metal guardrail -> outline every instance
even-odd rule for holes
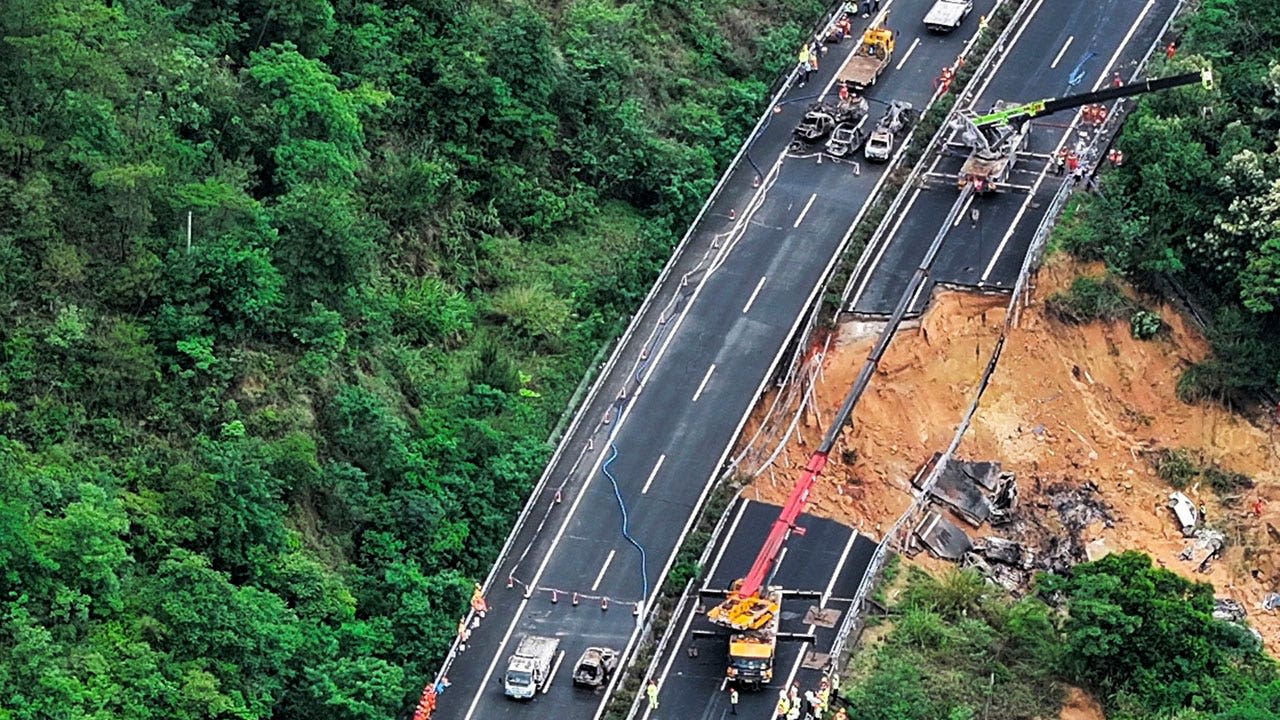
[[[1063,181],[1054,195],[1034,235],[1012,290],[1001,332],[969,406],[947,449],[938,459],[912,504],[885,534],[877,548],[851,603],[831,653],[833,658],[840,658],[852,632],[860,620],[861,610],[894,546],[902,547],[909,538],[911,525],[930,503],[931,492],[968,430],[996,368],[1009,331],[1017,321],[1019,305],[1022,301],[1032,272],[1039,267],[1050,236],[1064,206],[1076,187],[1070,179]],[[1180,0],[1131,77],[1131,82],[1141,74],[1171,25],[1185,6],[1185,0]],[[1107,123],[1093,138],[1094,157],[1098,157],[1097,147],[1102,138],[1109,138],[1123,121],[1123,114],[1114,112],[1108,115]]]

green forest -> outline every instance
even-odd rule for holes
[[[1239,625],[1213,618],[1214,590],[1208,583],[1194,583],[1153,564],[1148,556],[1128,551],[1076,566],[1070,577],[1041,575],[1031,596],[1013,600],[972,569],[932,577],[913,566],[904,577],[890,580],[888,616],[874,618],[882,626],[868,630],[883,639],[872,650],[859,654],[847,672],[842,694],[851,717],[860,720],[1023,720],[1058,717],[1067,685],[1085,688],[1102,701],[1108,720],[1270,720],[1280,716],[1280,670],[1251,632]]]
[[[390,718],[408,708],[439,665],[477,578],[482,580],[550,452],[548,437],[597,354],[621,329],[768,99],[769,90],[826,4],[812,0],[465,2],[456,0],[0,0],[0,635],[0,719]]]
[[[1214,70],[1216,90],[1206,105],[1188,105],[1189,93],[1155,93],[1142,97],[1115,144],[1126,156],[1122,166],[1101,174],[1099,193],[1081,196],[1068,210],[1056,238],[1062,247],[1086,259],[1099,259],[1149,292],[1189,297],[1204,316],[1215,356],[1188,369],[1177,388],[1184,401],[1216,401],[1247,409],[1280,388],[1280,124],[1280,0],[1203,0],[1196,12],[1177,23],[1178,49],[1172,61],[1161,54],[1148,73],[1155,77],[1194,69],[1206,58]]]

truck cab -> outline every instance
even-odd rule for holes
[[[762,632],[756,631],[735,634],[730,637],[728,658],[729,664],[725,676],[741,688],[759,689],[771,682],[773,674],[773,659],[776,647],[776,634],[770,630]]]
[[[533,698],[539,691],[545,692],[549,687],[554,672],[563,653],[559,649],[559,638],[529,635],[522,638],[515,652],[508,660],[507,670],[502,679],[504,693],[507,697],[524,700]]]
[[[504,681],[504,691],[507,696],[517,699],[528,699],[533,697],[542,682],[540,674],[532,662],[525,658],[513,657],[509,662],[507,671]]]

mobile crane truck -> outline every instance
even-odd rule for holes
[[[956,128],[962,140],[972,151],[959,172],[956,185],[962,188],[971,183],[975,192],[982,193],[1005,190],[1019,152],[1025,149],[1031,120],[1065,110],[1156,91],[1174,88],[1199,82],[1208,89],[1212,88],[1212,70],[1205,70],[1159,79],[1150,79],[1097,91],[1015,105],[997,101],[988,114],[960,113]]]

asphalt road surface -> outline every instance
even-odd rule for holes
[[[783,599],[781,632],[816,635],[816,648],[800,641],[780,642],[775,659],[773,683],[757,692],[740,692],[738,714],[747,718],[770,718],[778,700],[778,691],[796,681],[803,690],[816,690],[822,673],[817,669],[800,667],[806,651],[826,652],[831,646],[840,623],[875,550],[875,542],[844,525],[832,521],[805,516],[799,523],[806,533],[791,537],[772,584],[791,590],[815,591],[823,594],[821,599]],[[727,637],[694,637],[691,631],[720,631],[692,606],[685,616],[672,619],[680,625],[679,641],[672,644],[661,662],[658,711],[641,715],[649,720],[724,720],[732,716],[725,683]],[[747,572],[764,535],[780,510],[777,506],[744,501],[730,510],[736,515],[717,544],[704,588],[722,590]],[[836,611],[833,628],[804,623],[806,612],[814,606]],[[703,603],[708,607],[717,600],[706,599]]]
[[[791,131],[809,102],[825,90],[856,39],[831,48],[806,87],[793,87],[750,148],[750,162],[741,163],[692,234],[690,249],[677,258],[653,303],[644,308],[595,395],[587,400],[581,425],[571,426],[549,471],[547,487],[531,500],[530,521],[519,526],[488,593],[489,612],[464,651],[446,669],[452,686],[439,698],[436,720],[517,718],[571,720],[596,717],[605,695],[571,689],[568,678],[572,662],[589,644],[628,649],[638,625],[631,604],[652,599],[680,541],[805,310],[819,290],[846,235],[883,175],[883,165],[820,162],[814,157],[785,157]],[[891,66],[868,95],[883,102],[901,98],[922,107],[933,93],[932,81],[941,67],[951,63],[976,25],[976,17],[950,36],[927,35],[915,21],[899,27],[898,50]],[[559,636],[567,656],[548,691],[529,702],[507,701],[499,685],[508,655],[526,634]],[[887,4],[897,17],[922,18],[932,0],[895,0]],[[643,567],[640,551],[623,536],[619,497],[625,502],[631,538],[644,549]],[[615,398],[625,390],[621,418],[613,414]],[[755,188],[755,166],[763,170],[764,182]],[[974,14],[990,9],[994,0],[983,0]],[[610,597],[610,609],[602,612],[599,597]],[[576,607],[569,601],[575,591],[585,599]],[[517,580],[513,589],[505,589],[508,574]],[[873,102],[873,120],[885,107]],[[855,35],[867,24],[860,18]]]
[[[975,109],[985,111],[997,100],[1024,102],[1085,92],[1106,86],[1116,70],[1127,80],[1177,5],[1176,0],[1036,0],[1028,21],[973,102]],[[1000,290],[1012,288],[1046,204],[1063,180],[1052,173],[1045,159],[1021,160],[1010,178],[1012,183],[1035,187],[1035,192],[980,195],[960,214],[945,240],[930,277],[911,304],[909,315],[923,312],[937,283]],[[893,221],[892,230],[876,247],[866,249],[872,258],[855,283],[848,309],[859,315],[890,315],[958,194],[953,182],[941,181],[914,192]],[[1033,121],[1028,152],[1050,155],[1065,141],[1069,147],[1076,139],[1072,124],[1079,111],[1066,111]],[[933,171],[954,179],[964,159],[961,155],[943,155],[933,160]],[[1080,79],[1075,86],[1069,84],[1073,74]],[[970,215],[973,209],[979,212],[975,223]]]

